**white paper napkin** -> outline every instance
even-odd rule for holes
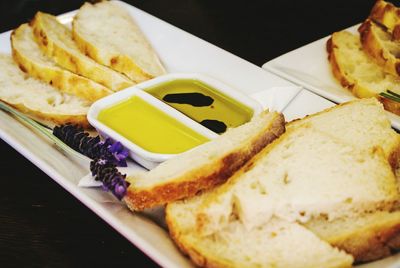
[[[261,104],[264,109],[274,110],[275,111],[282,112],[287,105],[297,96],[302,89],[302,87],[298,86],[289,86],[285,87],[272,87],[268,89],[261,91],[255,93],[250,96]]]

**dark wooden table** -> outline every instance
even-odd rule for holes
[[[152,267],[158,266],[123,237],[40,170],[4,142],[0,141],[1,192],[0,197],[0,267]],[[270,1],[174,0],[144,0],[127,2],[153,15],[214,44],[255,64],[260,66],[265,62],[287,52],[339,30],[360,22],[368,15],[370,8],[374,5],[374,0],[346,1]],[[30,19],[39,10],[55,14],[59,14],[79,8],[83,1],[73,0],[66,1],[44,0],[8,0],[0,2],[0,32],[9,30]]]

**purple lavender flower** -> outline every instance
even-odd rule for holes
[[[121,143],[120,142],[116,142],[111,145],[108,146],[108,150],[114,158],[115,164],[118,166],[125,167],[127,166],[126,159],[128,157],[129,153],[127,149],[123,147]]]
[[[93,160],[90,164],[90,168],[95,180],[102,182],[102,187],[104,191],[111,191],[120,201],[126,193],[129,183],[125,180],[126,176],[125,174],[121,174],[117,169],[115,163],[103,158]]]
[[[116,167],[119,166],[127,166],[126,158],[128,157],[128,150],[124,148],[120,142],[114,142],[110,139],[101,140],[99,136],[91,137],[80,128],[69,124],[68,125],[58,126],[53,129],[53,134],[75,150],[93,159],[90,164],[90,170],[96,181],[101,181],[103,190],[110,191],[120,200],[123,198],[127,191],[129,184],[125,179],[126,175],[120,173]]]

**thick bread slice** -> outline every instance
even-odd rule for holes
[[[57,88],[61,91],[67,93],[84,98],[91,101],[94,101],[107,95],[113,93],[109,89],[91,80],[68,71],[59,67],[50,59],[44,55],[37,44],[34,39],[32,28],[27,24],[23,24],[11,33],[11,39],[12,51],[14,59],[23,71],[27,72],[28,74],[49,84]]]
[[[362,149],[371,149],[380,147],[394,170],[399,165],[400,151],[400,136],[391,127],[391,123],[384,112],[382,105],[374,98],[368,98],[347,102],[308,116],[300,120],[293,121],[286,125],[287,129],[297,128],[307,124],[318,130],[330,135],[349,145],[355,146]]]
[[[88,128],[89,124],[86,118],[86,114],[90,106],[90,102],[58,91],[58,90],[44,83],[29,77],[23,72],[18,67],[13,61],[10,55],[0,54],[0,64],[1,68],[0,77],[0,99],[26,114],[50,126],[70,123],[79,125]]]
[[[379,26],[370,20],[366,20],[359,28],[358,30],[360,34],[363,49],[368,55],[374,59],[376,63],[382,67],[384,71],[396,76],[400,76],[400,61],[397,57],[400,53],[400,41],[392,40],[391,34],[387,32]]]
[[[397,184],[392,170],[380,149],[365,151],[343,143],[324,133],[310,127],[305,126],[301,128],[289,130],[262,151],[225,183],[215,194],[204,200],[202,207],[198,214],[198,226],[201,233],[210,234],[217,232],[227,224],[232,217],[238,217],[248,229],[253,229],[263,225],[271,218],[275,216],[292,222],[296,221],[305,222],[321,217],[331,221],[335,219],[357,215],[362,215],[371,211],[386,210],[392,209],[400,196],[397,190]]]
[[[365,262],[379,259],[388,256],[394,251],[398,250],[400,246],[392,241],[400,236],[400,211],[392,212],[380,211],[362,216],[340,219],[329,222],[323,219],[315,219],[303,225],[313,232],[322,239],[330,244],[343,250],[352,255],[356,262]]]
[[[369,17],[374,21],[386,27],[391,34],[394,39],[400,39],[400,9],[391,3],[380,0],[378,0],[372,9]]]
[[[73,40],[71,30],[59,22],[55,16],[41,12],[37,12],[30,24],[33,28],[36,39],[42,50],[46,55],[54,60],[57,64],[70,71],[88,78],[114,91],[116,91],[130,86],[134,84],[131,80],[117,72],[96,62],[82,53]]]
[[[400,104],[387,98],[380,97],[379,93],[389,90],[400,94],[400,78],[387,73],[364,52],[359,37],[346,31],[334,32],[327,43],[327,49],[329,56],[329,60],[333,74],[343,87],[347,88],[356,96],[360,98],[375,97],[384,104],[385,109],[394,113],[400,115]]]
[[[311,232],[296,223],[290,223],[283,220],[273,219],[265,225],[249,231],[237,219],[233,219],[225,229],[218,233],[208,236],[202,236],[195,231],[196,226],[195,213],[207,193],[187,200],[168,204],[166,210],[166,220],[171,236],[183,252],[189,255],[196,265],[203,267],[269,267],[273,268],[284,267],[311,267],[350,267],[352,263],[352,257],[332,247],[327,243],[320,240]]]
[[[238,169],[242,166],[254,155],[284,132],[284,119],[282,115],[275,112],[264,111],[264,112],[256,116],[249,122],[239,127],[230,130],[213,140],[175,157],[161,164],[157,167],[150,171],[137,176],[128,178],[130,183],[125,200],[128,206],[133,210],[140,210],[195,195],[199,191],[210,188],[225,181]]]
[[[79,10],[73,21],[73,32],[74,38],[81,50],[98,62],[126,75],[135,82],[139,82],[164,74],[165,71],[152,47],[131,16],[117,3],[107,1],[103,1],[95,4],[85,3]]]
[[[399,195],[395,176],[383,149],[378,146],[370,146],[368,143],[377,144],[382,138],[373,139],[369,136],[365,142],[363,133],[370,131],[375,132],[374,127],[381,129],[380,123],[390,129],[390,125],[385,124],[387,119],[383,117],[382,122],[375,120],[378,125],[356,124],[357,118],[350,115],[364,116],[365,109],[360,111],[360,103],[365,103],[365,100],[358,100],[326,111],[315,116],[307,117],[304,122],[298,121],[289,126],[286,132],[256,156],[232,177],[212,196],[206,199],[198,216],[198,228],[204,233],[214,233],[225,225],[232,216],[238,217],[250,229],[261,225],[274,215],[290,221],[306,222],[315,218],[323,217],[329,220],[356,215],[361,215],[371,211],[392,209]],[[336,110],[345,110],[349,117],[333,117],[341,114]],[[337,124],[348,127],[342,130],[327,124]],[[386,136],[399,146],[397,136]],[[367,147],[361,147],[367,142]],[[384,114],[383,108],[379,113]],[[355,135],[349,139],[348,135]],[[371,117],[376,116],[376,112]]]

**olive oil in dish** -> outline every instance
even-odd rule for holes
[[[105,109],[101,110],[98,116],[98,120],[102,123],[143,148],[153,153],[172,154],[181,153],[210,140],[200,134],[142,99],[138,96],[134,96],[130,98]]]

